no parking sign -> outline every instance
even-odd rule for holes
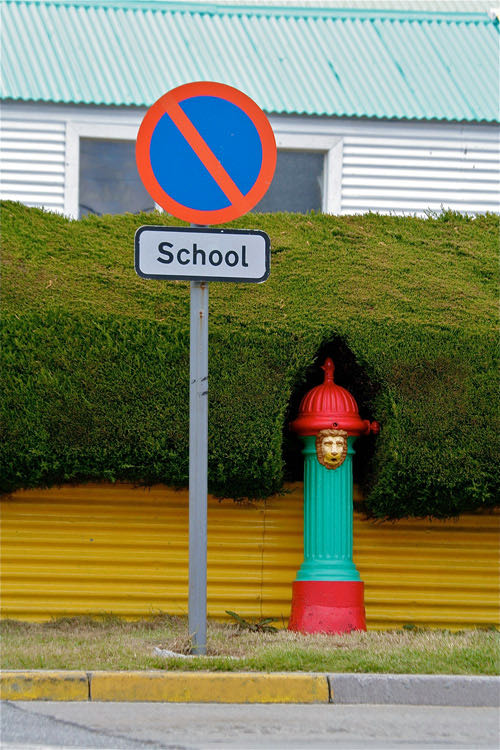
[[[254,101],[241,91],[225,84],[204,81],[186,84],[169,91],[157,100],[148,111],[140,127],[136,144],[136,158],[139,174],[149,194],[165,210],[178,218],[197,224],[216,224],[229,221],[250,211],[264,195],[271,184],[276,164],[276,147],[274,135],[267,117]]]

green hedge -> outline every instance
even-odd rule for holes
[[[383,427],[378,438],[362,438],[357,442],[356,479],[365,487],[367,509],[376,516],[431,515],[441,517],[496,504],[498,485],[497,363],[496,324],[498,216],[471,218],[449,213],[427,219],[377,216],[342,217],[285,214],[248,215],[230,226],[262,229],[270,234],[272,247],[271,277],[264,285],[216,283],[210,284],[209,397],[209,486],[214,493],[230,497],[265,496],[280,489],[284,478],[301,478],[300,442],[286,429],[304,392],[322,379],[319,365],[328,354],[336,361],[336,380],[355,395],[363,418],[377,419]],[[182,224],[160,214],[89,217],[78,222],[13,203],[2,204],[3,268],[0,482],[2,491],[93,479],[115,479],[186,486],[188,469],[189,284],[185,282],[143,281],[133,271],[133,235],[140,224]]]

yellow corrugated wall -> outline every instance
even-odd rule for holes
[[[123,484],[93,484],[44,490],[21,491],[1,501],[2,617],[39,620],[80,613],[117,613],[131,618],[161,611],[176,614],[187,614],[188,568],[188,493],[161,486],[145,489]],[[371,521],[356,513],[354,520],[354,558],[364,582],[368,628],[399,627],[406,623],[453,628],[499,624],[499,512],[490,512],[446,521],[412,520],[384,523]],[[224,618],[226,608],[247,617],[273,616],[285,625],[289,616],[292,582],[302,559],[302,484],[286,486],[284,493],[263,501],[242,504],[208,497],[208,614],[215,618]]]

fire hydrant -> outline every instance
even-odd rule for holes
[[[379,423],[361,419],[355,399],[347,390],[334,383],[334,362],[328,357],[322,367],[325,374],[323,383],[309,391],[301,401],[298,417],[289,426],[302,438],[304,461],[304,559],[293,584],[292,607],[288,629],[308,633],[340,633],[366,629],[364,598],[364,586],[352,558],[353,546],[353,486],[352,457],[355,451],[353,445],[358,436],[379,432]]]

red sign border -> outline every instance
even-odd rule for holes
[[[272,181],[276,165],[277,154],[275,138],[272,128],[265,114],[253,100],[241,91],[229,85],[215,82],[200,81],[181,85],[171,90],[158,99],[148,110],[139,128],[136,143],[136,162],[140,177],[149,195],[165,210],[177,218],[196,224],[217,224],[227,222],[239,217],[251,210],[266,193]],[[152,136],[158,122],[165,113],[167,105],[172,102],[176,105],[188,98],[197,96],[211,96],[225,99],[237,106],[248,116],[256,128],[262,144],[262,162],[259,174],[251,190],[239,200],[224,208],[215,210],[204,210],[194,209],[177,202],[166,193],[156,179],[150,162],[150,145]]]

